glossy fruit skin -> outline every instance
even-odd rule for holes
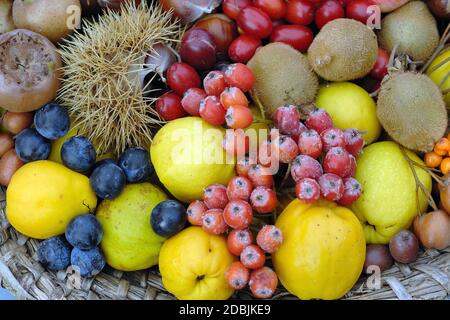
[[[389,52],[386,50],[382,48],[378,48],[378,53],[377,58],[375,64],[370,72],[370,76],[377,80],[381,80],[385,77],[384,76],[388,74],[388,70],[387,67],[389,62],[390,56]]]
[[[443,177],[443,183],[445,183],[441,186],[439,186],[439,192],[441,204],[445,211],[449,214],[450,214],[450,178],[449,174],[448,174]]]
[[[145,149],[141,148],[129,148],[123,152],[119,159],[118,164],[124,172],[128,183],[136,183],[141,182],[149,178],[154,171],[154,168],[151,162],[149,153]]]
[[[208,70],[212,68],[216,62],[216,46],[213,38],[209,32],[203,29],[194,27],[187,31],[183,36],[181,42],[181,46],[179,51],[182,61],[185,62],[198,70]]]
[[[4,128],[8,131],[13,134],[18,134],[25,129],[29,127],[33,122],[33,116],[31,112],[19,112],[21,113],[7,111],[2,117],[1,122]]]
[[[320,29],[327,23],[331,21],[336,19],[345,17],[345,12],[343,7],[338,1],[334,0],[327,0],[322,3],[318,9],[316,10],[315,21],[316,26]]]
[[[258,246],[253,244],[248,246],[241,252],[240,259],[241,261],[244,266],[250,269],[258,269],[263,267],[265,263],[265,255],[264,251]]]
[[[62,237],[59,236],[46,239],[39,244],[37,251],[38,259],[41,264],[48,269],[57,271],[66,269],[70,263],[70,256],[72,248],[68,242]]]
[[[216,126],[220,126],[225,123],[225,119],[226,111],[216,96],[208,96],[200,103],[200,107],[199,112],[201,117],[207,122],[212,125]]]
[[[414,232],[418,238],[421,244],[426,248],[431,248],[439,250],[443,250],[449,246],[450,246],[450,217],[447,213],[442,210],[436,210],[438,211],[433,211],[421,216],[417,216],[414,221]]]
[[[97,196],[103,199],[114,199],[121,193],[125,186],[126,182],[126,177],[122,169],[117,165],[113,163],[104,163],[93,170],[93,171],[90,177],[90,184]]]
[[[252,183],[248,178],[240,176],[238,176],[231,179],[227,187],[227,195],[229,200],[234,200],[238,199],[246,201],[248,201],[250,197],[251,193],[253,189],[253,185]]]
[[[227,243],[228,249],[232,254],[236,256],[240,256],[241,252],[248,246],[253,243],[253,235],[249,229],[244,229],[242,230],[238,229],[234,229],[229,232],[227,239]]]
[[[61,158],[65,166],[75,171],[80,172],[84,172],[88,171],[92,168],[95,163],[96,159],[96,153],[95,149],[93,145],[88,138],[81,136],[74,136],[65,141],[61,149]]]
[[[224,91],[226,87],[225,76],[223,72],[219,71],[210,71],[206,76],[203,81],[203,86],[205,91],[208,96],[220,96],[220,94]]]
[[[252,208],[248,202],[239,199],[230,201],[224,209],[223,214],[224,219],[228,226],[234,229],[245,229],[249,226],[253,219]]]
[[[203,200],[206,205],[209,209],[223,209],[227,205],[229,198],[228,200],[227,193],[227,189],[225,186],[216,184],[217,185],[211,185],[205,188],[204,191],[203,196]]]
[[[252,5],[252,1],[250,0],[224,0],[222,6],[223,11],[229,18],[233,19],[237,19],[239,12],[243,9],[247,7]]]
[[[367,23],[368,18],[372,15],[371,11],[368,12],[368,8],[375,4],[370,0],[350,0],[347,5],[346,8],[346,17],[352,19],[359,21],[364,24],[368,24]]]
[[[56,140],[63,137],[69,131],[70,123],[70,119],[67,110],[56,103],[50,103],[41,108],[35,113],[34,120],[34,124],[38,132],[44,137],[50,140]]]
[[[264,267],[253,271],[250,276],[249,285],[251,291],[253,296],[257,298],[263,299],[267,299],[272,297],[276,290],[278,283],[278,278],[276,274],[273,270],[268,267]]]
[[[231,264],[226,273],[226,276],[229,286],[235,290],[240,290],[244,288],[247,284],[249,279],[250,273],[248,269],[240,262],[236,261]]]
[[[198,88],[192,88],[187,90],[183,96],[181,103],[185,111],[192,116],[199,116],[200,105],[201,101],[207,97],[207,96],[206,92],[202,89]]]
[[[187,114],[182,105],[182,100],[180,96],[174,93],[168,92],[170,93],[166,93],[159,97],[155,104],[156,110],[161,118],[166,121],[169,121],[177,119],[187,115]]]
[[[271,20],[275,20],[283,18],[286,14],[287,10],[287,5],[285,1],[283,0],[254,0],[254,5],[262,10],[269,15],[269,16]]]
[[[249,6],[239,11],[237,18],[237,22],[239,27],[247,34],[255,37],[260,39],[266,38],[271,35],[272,29],[272,22],[269,16],[265,12],[260,9],[255,7]]]
[[[250,197],[251,204],[254,210],[261,214],[268,214],[272,212],[276,207],[278,201],[276,193],[271,189],[263,186],[259,186],[254,189]]]
[[[74,268],[78,267],[81,276],[90,278],[98,274],[102,271],[106,264],[105,258],[103,254],[97,246],[96,248],[89,250],[81,250],[77,248],[73,248],[71,255],[71,264]]]
[[[276,28],[271,32],[270,42],[281,42],[285,43],[302,52],[306,52],[313,40],[314,36],[313,32],[308,27],[301,25],[284,25]]]
[[[88,250],[92,249],[96,247],[100,244],[103,234],[102,228],[100,224],[95,215],[89,214],[85,214],[76,217],[71,221],[67,227],[65,232],[65,236],[67,240],[72,246],[77,248],[81,250]]]
[[[287,13],[285,19],[289,22],[293,24],[303,25],[307,25],[311,24],[314,20],[314,16],[315,10],[314,6],[311,1],[305,0],[290,0],[287,4]]]
[[[316,180],[309,178],[302,178],[296,185],[296,195],[299,200],[301,200],[306,203],[313,203],[319,200],[321,195],[320,186]]]
[[[182,62],[177,62],[170,66],[167,72],[167,85],[176,93],[181,96],[190,88],[200,88],[201,84],[201,80],[200,77],[194,68],[187,64]]]
[[[260,39],[246,34],[243,34],[237,38],[233,40],[233,41],[230,45],[228,50],[228,54],[231,60],[235,62],[243,63],[247,63],[254,55],[256,51],[262,44]]]
[[[228,66],[225,72],[225,79],[229,86],[240,88],[243,92],[247,92],[251,90],[256,80],[254,75],[250,68],[249,68],[244,64],[240,63],[236,63]]]
[[[322,176],[323,172],[322,166],[320,164],[317,160],[309,156],[305,155],[299,155],[294,161],[291,168],[291,175],[294,181],[297,183],[302,179],[307,178],[318,179]]]
[[[39,134],[36,129],[32,128],[24,129],[20,134],[16,136],[15,147],[16,152],[18,157],[25,163],[33,161],[41,160],[45,160],[49,157],[51,149],[50,141]]]
[[[177,201],[173,200],[168,200],[158,204],[152,211],[150,219],[150,223],[152,228],[155,233],[163,237],[170,237],[181,231],[184,227],[186,222],[186,210],[184,206]]]
[[[267,253],[271,254],[278,250],[282,243],[283,239],[282,233],[280,229],[273,225],[265,225],[258,233],[256,238],[256,242],[261,249],[262,249]]]
[[[228,226],[223,217],[223,210],[219,209],[211,209],[207,211],[206,211],[203,217],[202,227],[204,231],[205,231],[210,234],[215,235],[220,235],[224,233],[228,228]]]
[[[429,151],[431,152],[427,152],[424,157],[424,161],[427,167],[432,168],[440,167],[439,166],[443,158],[439,155],[434,152],[435,151]]]
[[[418,240],[414,234],[410,231],[406,230],[402,230],[392,237],[389,243],[389,249],[392,256],[397,262],[404,263],[409,263],[414,262],[417,258],[419,251],[419,244]]]
[[[376,244],[368,244],[366,250],[366,256],[364,264],[363,271],[367,274],[373,274],[374,270],[367,270],[371,266],[378,266],[381,272],[389,269],[393,264],[393,259],[389,251],[389,249],[386,245]]]
[[[436,16],[441,18],[448,19],[450,18],[450,10],[449,5],[447,0],[427,0],[426,2],[431,12]]]

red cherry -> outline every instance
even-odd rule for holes
[[[370,0],[351,0],[347,5],[346,10],[346,14],[347,18],[353,19],[359,21],[364,24],[368,24],[367,23],[368,18],[372,15],[372,13],[368,8],[375,4]]]
[[[320,187],[317,181],[313,179],[309,178],[304,178],[299,181],[296,185],[296,197],[306,203],[312,203],[320,199],[321,192],[320,191]]]
[[[320,136],[316,131],[311,129],[312,130],[307,130],[301,133],[298,139],[298,143],[299,149],[300,154],[309,156],[316,159],[321,155],[323,149],[323,145],[322,140]]]
[[[224,209],[228,202],[227,191],[227,190],[225,186],[217,184],[216,184],[208,186],[204,189],[203,198],[203,200],[206,205],[209,209]]]
[[[268,214],[272,212],[276,208],[277,202],[277,198],[276,194],[272,189],[265,187],[260,186],[255,188],[252,192],[250,199],[252,207],[260,214]]]
[[[244,229],[249,226],[253,219],[253,215],[252,208],[248,202],[238,199],[229,202],[225,208],[223,212],[225,222],[233,229]]]
[[[177,62],[170,66],[167,72],[167,85],[176,93],[181,96],[190,88],[199,88],[201,84],[201,80],[200,77],[194,68],[187,64],[182,62]]]
[[[174,93],[166,93],[159,97],[156,103],[156,110],[162,119],[166,121],[170,121],[186,116],[187,114],[183,108],[181,101],[181,97]]]
[[[254,0],[254,5],[262,10],[269,15],[270,19],[273,20],[279,19],[283,18],[286,14],[287,8],[286,2],[283,0]]]
[[[323,168],[324,172],[328,173],[332,173],[338,175],[339,177],[343,177],[347,176],[351,169],[351,162],[350,155],[344,148],[340,147],[334,147],[329,150],[324,158],[323,163]]]
[[[377,58],[375,64],[370,72],[370,76],[378,80],[382,80],[384,77],[388,72],[387,67],[389,63],[390,57],[390,56],[389,52],[382,48],[379,48]]]
[[[228,17],[232,19],[236,19],[240,11],[245,8],[253,4],[251,0],[224,0],[222,5],[222,9],[223,11]]]
[[[270,42],[281,42],[285,43],[302,52],[306,52],[309,47],[313,41],[314,35],[310,28],[300,25],[284,25],[274,29],[272,33],[270,38]]]
[[[204,90],[203,90],[199,88],[191,88],[186,91],[181,102],[182,106],[186,112],[193,116],[198,116],[201,114],[199,113],[200,105],[201,101],[207,97],[207,95]]]
[[[240,259],[241,261],[244,266],[250,269],[258,269],[264,266],[265,260],[265,256],[264,251],[258,246],[253,244],[248,246],[241,252]]]
[[[307,178],[318,179],[323,173],[322,167],[319,162],[315,159],[309,156],[305,155],[298,155],[293,162],[291,168],[291,175],[293,179],[297,184],[301,179]]]
[[[228,184],[227,191],[227,195],[229,200],[234,200],[238,199],[246,201],[248,201],[250,197],[251,193],[253,189],[253,185],[251,181],[247,178],[245,177],[238,176],[231,179]]]
[[[201,117],[207,122],[211,124],[217,126],[222,126],[225,122],[225,117],[226,111],[216,96],[208,96],[200,103],[200,107],[199,112]]]
[[[334,174],[330,173],[326,173],[319,178],[318,182],[320,186],[321,192],[322,197],[329,201],[338,201],[342,196],[344,192],[344,184],[342,178]]]
[[[343,184],[344,182],[344,192],[338,203],[343,206],[348,206],[355,202],[357,200],[358,200],[362,193],[362,187],[360,183],[355,179],[350,177],[351,178],[348,178],[344,179]]]
[[[304,25],[308,25],[312,23],[314,19],[314,13],[315,9],[313,4],[309,1],[305,0],[290,0],[287,4],[287,11],[285,19],[292,24]]]
[[[233,40],[229,48],[228,52],[230,59],[235,62],[243,63],[247,63],[254,55],[256,51],[261,45],[261,40],[257,38],[244,34]]]
[[[255,37],[259,39],[266,38],[271,35],[272,29],[272,22],[268,14],[256,7],[249,6],[239,11],[237,18],[237,23],[240,28],[247,34]]]
[[[230,252],[232,254],[238,257],[245,248],[253,243],[253,236],[249,229],[239,230],[240,229],[235,229],[230,231],[227,238],[227,245]]]
[[[220,96],[220,94],[224,91],[226,87],[225,76],[223,72],[219,71],[212,71],[208,73],[204,79],[203,83],[204,89],[207,95],[210,96]]]
[[[250,68],[245,65],[241,63],[236,63],[228,66],[225,72],[225,79],[229,86],[240,88],[243,92],[247,92],[251,90],[256,80],[254,75]]]
[[[316,26],[320,29],[327,23],[333,20],[340,18],[344,18],[345,14],[343,6],[339,2],[335,0],[327,0],[320,5],[316,12],[315,19]]]

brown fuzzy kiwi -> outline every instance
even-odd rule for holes
[[[443,98],[438,88],[428,76],[409,72],[401,72],[395,73],[387,81],[382,84],[377,103],[377,115],[382,125],[389,135],[396,141],[407,148],[412,150],[426,152],[431,150],[435,142],[444,135],[447,128],[448,120],[447,112]]]
[[[439,42],[439,34],[436,21],[423,1],[414,1],[405,5],[393,12],[387,15],[381,22],[381,29],[378,34],[379,38],[380,46],[390,51],[398,44],[398,51],[406,54],[418,61],[424,61],[429,58],[437,47]]]
[[[313,103],[318,90],[318,79],[316,75],[312,70],[305,56],[290,46],[282,43],[272,43],[260,48],[259,48],[253,58],[249,61],[247,65],[253,72],[256,78],[256,82],[253,88],[253,94],[262,104],[266,112],[270,115],[280,106],[285,104],[302,105]]]
[[[308,50],[308,59],[315,72],[320,76],[326,80],[333,81],[346,81],[361,78],[368,74],[374,65],[376,60],[378,49],[377,39],[375,33],[365,25],[358,21],[350,19],[336,19],[326,24],[315,38]]]

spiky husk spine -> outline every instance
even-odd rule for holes
[[[149,5],[144,1],[138,6],[133,1],[125,3],[119,12],[108,10],[95,21],[83,20],[83,31],[74,33],[69,39],[65,41],[59,50],[64,63],[64,79],[57,98],[67,107],[80,134],[87,135],[96,145],[99,153],[112,152],[118,155],[129,146],[148,147],[152,137],[152,130],[163,123],[152,106],[156,99],[147,96],[150,86],[142,88],[138,74],[144,66],[145,57],[156,52],[151,47],[157,43],[164,43],[175,48],[183,32],[183,28],[170,12],[164,11],[158,3]]]

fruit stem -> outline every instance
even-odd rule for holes
[[[258,96],[254,90],[252,89],[250,92],[251,96],[253,99],[255,103],[259,109],[261,113],[264,122],[266,120],[265,111],[265,109]]]

